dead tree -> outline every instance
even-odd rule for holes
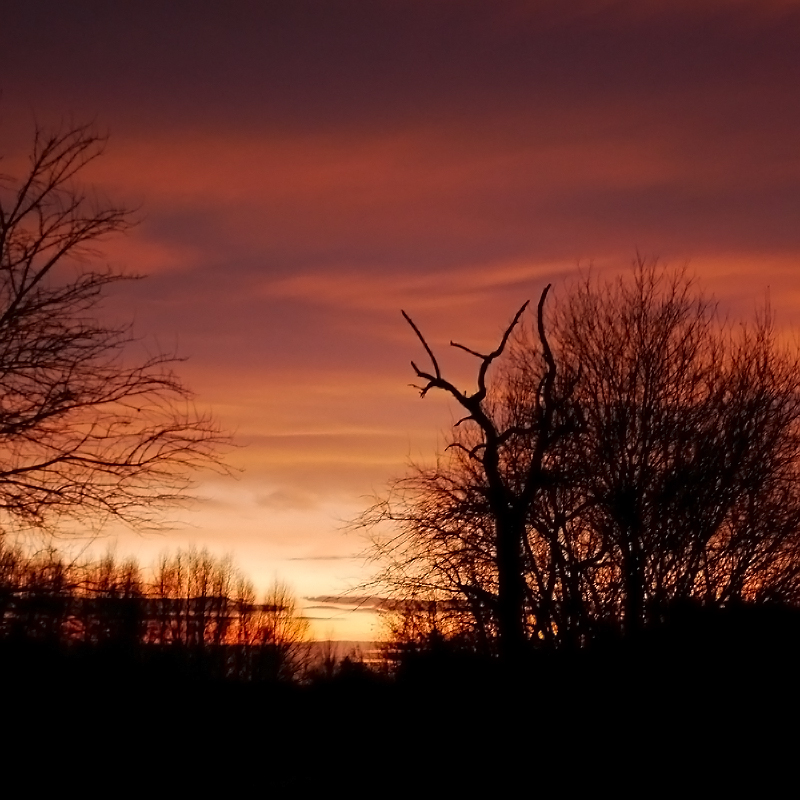
[[[491,523],[496,577],[496,597],[488,601],[493,603],[501,658],[508,663],[518,662],[527,650],[531,616],[536,614],[527,601],[525,549],[532,508],[555,477],[546,462],[551,448],[570,428],[561,420],[565,397],[556,396],[557,366],[545,332],[543,309],[550,285],[542,291],[537,310],[537,328],[543,368],[534,397],[528,397],[523,413],[519,409],[512,415],[503,412],[503,404],[494,404],[487,383],[489,369],[503,353],[529,302],[524,303],[506,329],[496,349],[486,355],[451,340],[451,346],[466,352],[479,360],[476,391],[469,393],[462,392],[443,376],[436,357],[419,329],[408,314],[401,312],[422,344],[431,362],[431,371],[425,370],[412,361],[416,376],[427,382],[418,388],[422,397],[435,388],[450,394],[467,413],[455,426],[470,426],[478,441],[455,441],[448,446],[459,449],[478,473],[484,510]]]

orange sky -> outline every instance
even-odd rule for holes
[[[521,303],[553,280],[556,296],[582,267],[623,270],[637,252],[690,266],[733,316],[748,316],[768,288],[781,325],[800,326],[800,4],[793,2],[572,2],[565,11],[545,2],[449,2],[445,0],[233,2],[210,9],[191,3],[32,1],[5,11],[0,30],[0,137],[6,172],[24,155],[34,125],[93,119],[111,134],[107,152],[87,176],[104,194],[139,207],[141,223],[128,237],[108,243],[107,257],[119,267],[151,276],[114,294],[113,313],[136,320],[136,330],[190,357],[181,374],[241,445],[230,457],[239,479],[203,478],[182,528],[147,540],[122,532],[116,546],[148,560],[162,550],[193,542],[227,552],[261,585],[282,576],[304,597],[340,594],[369,575],[358,556],[364,542],[341,530],[410,458],[431,458],[452,413],[443,398],[420,399],[408,385],[418,346],[398,312],[405,307],[439,347],[452,337],[478,346],[492,342]],[[318,636],[368,637],[370,615],[312,608]],[[466,377],[468,363],[453,354],[452,366]]]

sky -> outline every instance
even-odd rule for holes
[[[399,312],[407,310],[439,351],[452,339],[491,348],[521,303],[553,282],[554,303],[587,268],[609,276],[627,270],[636,254],[689,268],[732,318],[749,317],[766,296],[787,332],[800,324],[800,1],[476,2],[469,0],[299,0],[215,3],[0,0],[0,151],[5,171],[29,152],[34,130],[90,121],[109,137],[106,152],[83,176],[102,195],[136,208],[137,227],[105,245],[104,259],[116,268],[149,277],[116,290],[109,306],[149,341],[187,357],[179,373],[238,445],[226,457],[236,476],[200,475],[193,501],[173,529],[149,537],[117,529],[92,546],[152,560],[161,552],[192,544],[231,554],[260,587],[279,577],[295,588],[319,638],[369,639],[378,633],[372,607],[329,602],[345,593],[363,597],[374,566],[364,560],[366,540],[347,527],[411,462],[433,458],[455,413],[443,397],[418,397],[409,362],[421,349]],[[451,352],[444,361],[451,374],[470,379],[469,357]]]

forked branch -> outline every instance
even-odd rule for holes
[[[502,355],[513,331],[531,301],[526,301],[520,308],[505,331],[497,348],[490,353],[484,354],[451,340],[450,346],[464,351],[481,360],[477,381],[477,390],[471,395],[464,394],[442,376],[438,361],[419,328],[405,311],[400,312],[412,328],[429,356],[433,369],[433,373],[422,371],[413,360],[411,365],[418,377],[425,379],[428,383],[424,387],[416,386],[423,398],[431,388],[441,388],[449,393],[474,416],[475,410],[486,397],[486,376],[489,368],[495,359]],[[541,318],[543,303],[550,286],[549,283],[542,294],[539,304],[539,322],[540,336],[543,330]],[[552,362],[552,355],[544,340],[547,356]]]

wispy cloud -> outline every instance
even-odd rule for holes
[[[357,560],[358,556],[346,555],[319,555],[315,556],[292,557],[286,560],[291,561],[338,561]]]

